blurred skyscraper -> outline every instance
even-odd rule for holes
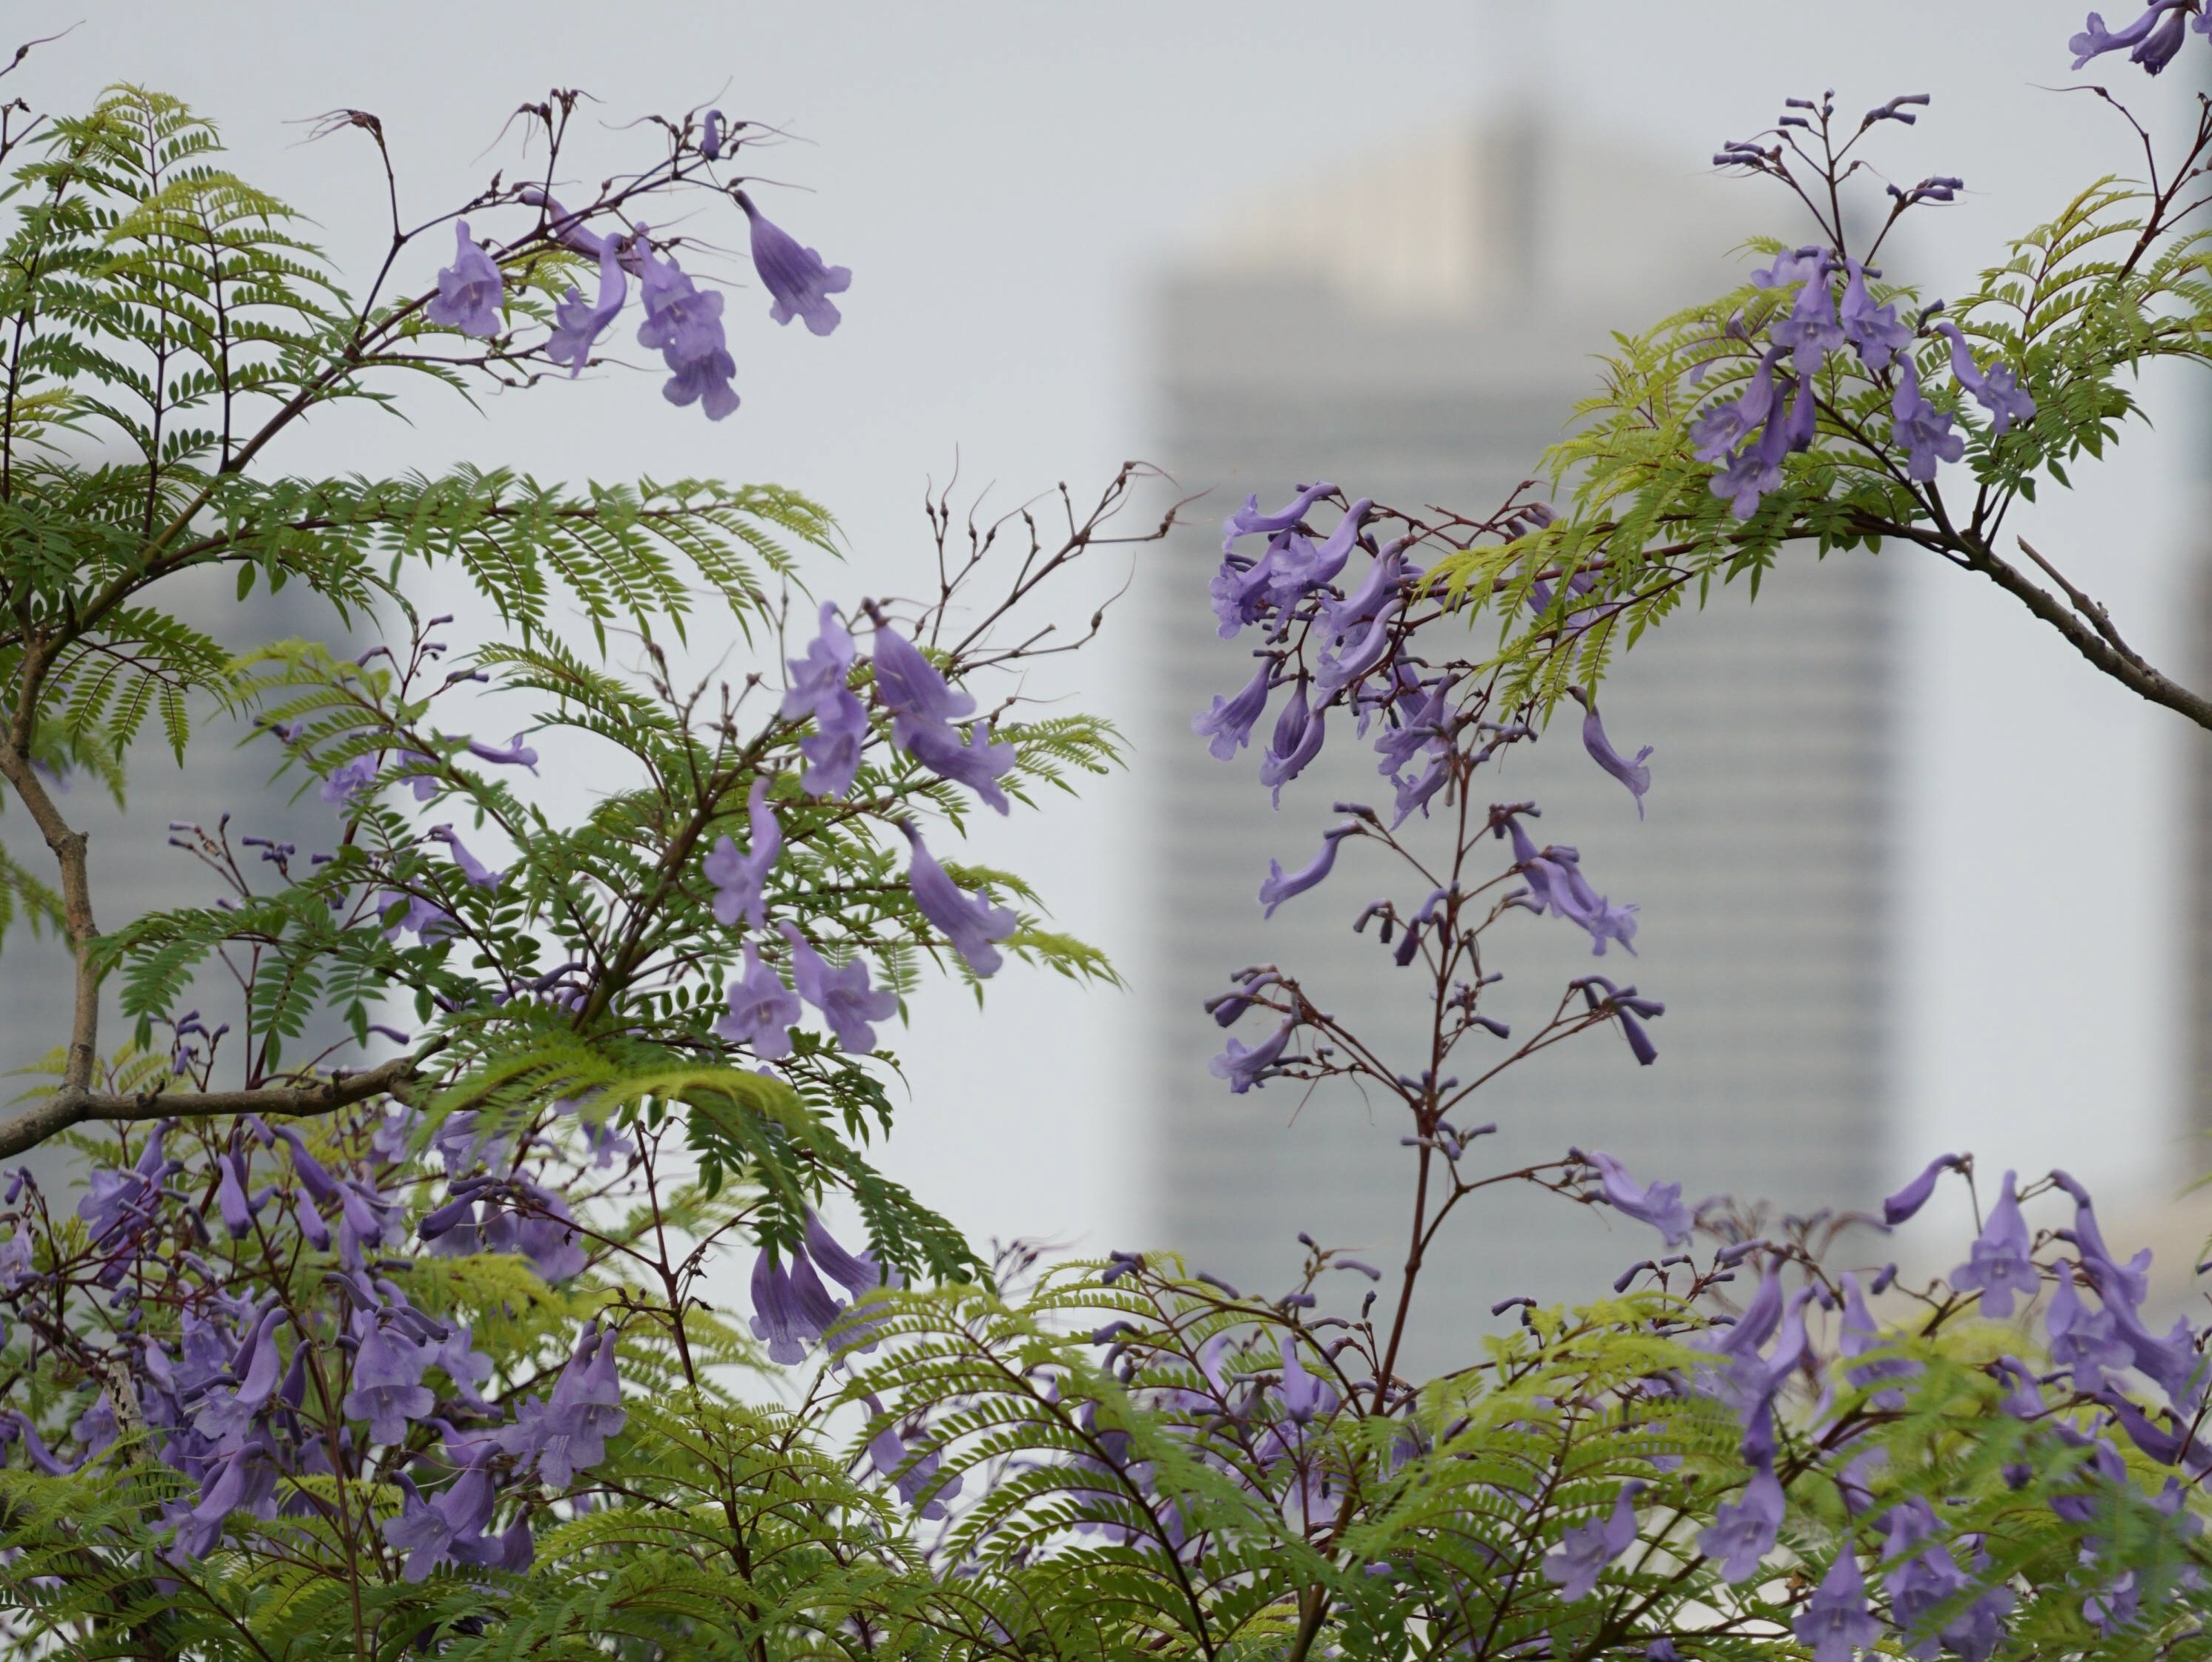
[[[1249,675],[1249,642],[1217,640],[1206,597],[1223,514],[1252,491],[1270,506],[1314,478],[1416,512],[1431,503],[1486,513],[1535,466],[1595,380],[1609,329],[1641,326],[1729,282],[1751,205],[1709,177],[1660,173],[1634,152],[1513,122],[1426,136],[1240,211],[1161,286],[1156,314],[1157,449],[1184,489],[1214,492],[1154,569],[1146,598],[1152,704],[1143,734],[1153,831],[1152,954],[1144,967],[1158,1239],[1242,1284],[1279,1285],[1297,1260],[1297,1232],[1401,1258],[1413,1166],[1395,1104],[1281,1082],[1234,1098],[1206,1069],[1223,1036],[1200,1006],[1237,966],[1267,961],[1297,970],[1322,1004],[1401,1042],[1409,1072],[1426,1064],[1420,992],[1352,917],[1398,878],[1353,842],[1329,883],[1263,922],[1255,896],[1271,855],[1292,868],[1310,857],[1331,800],[1389,801],[1372,751],[1344,725],[1274,813],[1256,782],[1257,747],[1221,764],[1188,730],[1191,714]],[[1561,920],[1511,914],[1490,938],[1486,965],[1507,971],[1498,1001],[1522,1033],[1544,1021],[1569,978],[1596,968],[1666,1001],[1656,1066],[1638,1069],[1616,1033],[1595,1032],[1509,1072],[1456,1120],[1502,1126],[1480,1149],[1491,1170],[1558,1156],[1570,1143],[1615,1152],[1640,1175],[1802,1206],[1866,1200],[1881,1154],[1891,570],[1881,559],[1794,556],[1750,606],[1738,587],[1680,613],[1621,663],[1601,697],[1609,731],[1621,748],[1655,744],[1649,821],[1584,753],[1571,720],[1477,789],[1543,806],[1542,836],[1577,846],[1598,890],[1640,906],[1639,959],[1591,962],[1587,938]],[[1587,1297],[1657,1245],[1649,1228],[1537,1193],[1472,1202],[1428,1275],[1432,1334],[1480,1321],[1506,1293]]]

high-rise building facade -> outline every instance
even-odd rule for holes
[[[1592,962],[1584,934],[1559,919],[1510,915],[1491,938],[1486,965],[1508,972],[1495,996],[1519,1027],[1544,1020],[1569,978],[1597,969],[1666,1001],[1656,1066],[1639,1069],[1616,1034],[1595,1032],[1505,1074],[1462,1119],[1501,1125],[1481,1148],[1493,1169],[1554,1157],[1571,1144],[1608,1149],[1641,1174],[1793,1206],[1864,1202],[1878,1178],[1884,1087],[1885,888],[1892,572],[1881,558],[1792,557],[1750,604],[1740,587],[1717,591],[1703,612],[1686,608],[1620,662],[1601,699],[1616,743],[1656,746],[1648,819],[1584,752],[1570,720],[1480,786],[1495,799],[1539,801],[1545,839],[1576,844],[1597,888],[1639,906],[1638,958]],[[1314,478],[1415,512],[1432,503],[1486,513],[1529,474],[1595,380],[1607,332],[1727,285],[1744,227],[1704,180],[1652,174],[1626,151],[1563,142],[1521,124],[1436,135],[1244,213],[1162,285],[1157,314],[1158,452],[1187,490],[1212,487],[1222,512],[1253,491],[1268,504]],[[1283,1082],[1233,1098],[1206,1071],[1222,1034],[1200,1007],[1238,966],[1267,961],[1297,970],[1323,1003],[1400,1044],[1410,1072],[1426,1025],[1421,993],[1353,916],[1399,880],[1354,842],[1328,884],[1263,921],[1255,896],[1270,856],[1291,867],[1309,859],[1334,800],[1389,801],[1372,751],[1344,731],[1273,811],[1252,751],[1222,764],[1189,732],[1190,715],[1249,675],[1246,643],[1218,641],[1207,601],[1221,514],[1205,512],[1162,554],[1147,587],[1152,928],[1143,972],[1157,1208],[1153,1234],[1218,1274],[1276,1285],[1297,1261],[1296,1232],[1401,1257],[1413,1167],[1395,1104]],[[1487,1306],[1510,1293],[1586,1297],[1656,1245],[1648,1228],[1530,1191],[1472,1202],[1427,1275],[1441,1328],[1488,1323]]]

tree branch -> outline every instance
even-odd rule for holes
[[[88,1122],[126,1123],[158,1119],[201,1118],[244,1113],[295,1117],[323,1114],[384,1093],[398,1092],[414,1081],[427,1054],[395,1058],[359,1074],[339,1073],[309,1086],[266,1087],[222,1092],[170,1092],[155,1090],[128,1094],[105,1094],[66,1087],[43,1101],[0,1122],[0,1160],[20,1154],[76,1125]]]

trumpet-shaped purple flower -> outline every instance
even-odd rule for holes
[[[942,1462],[938,1450],[919,1442],[910,1446],[901,1435],[896,1422],[887,1422],[870,1439],[869,1450],[872,1464],[880,1476],[895,1483],[902,1501],[911,1508],[933,1487]],[[927,1521],[946,1516],[945,1501],[959,1495],[964,1480],[957,1473],[944,1481],[917,1514]],[[872,1395],[866,1399],[873,1413],[879,1415],[884,1412],[879,1401]]]
[[[1814,395],[1808,382],[1798,381],[1785,405],[1782,391],[1777,393],[1757,441],[1747,442],[1732,454],[1710,484],[1713,494],[1730,502],[1732,513],[1740,520],[1752,517],[1763,496],[1781,485],[1783,460],[1789,454],[1809,446],[1814,426]]]
[[[389,1546],[407,1554],[402,1579],[411,1584],[422,1582],[439,1565],[450,1562],[480,1563],[496,1562],[501,1550],[497,1543],[486,1542],[480,1532],[491,1518],[495,1496],[489,1471],[480,1461],[465,1466],[459,1478],[435,1501],[426,1501],[411,1479],[403,1473],[398,1480],[403,1493],[403,1513],[381,1523],[380,1531]]]
[[[1211,1060],[1208,1071],[1228,1084],[1232,1093],[1242,1094],[1263,1083],[1277,1068],[1296,1023],[1286,1020],[1279,1030],[1255,1047],[1249,1049],[1233,1036],[1226,1040],[1224,1052]]]
[[[2075,54],[2072,68],[2077,70],[2098,56],[2117,50],[2130,49],[2131,58],[2141,63],[2154,33],[2160,30],[2163,15],[2171,11],[2180,11],[2189,7],[2191,0],[2154,0],[2136,20],[2118,31],[2109,30],[2100,13],[2088,13],[2084,30],[2071,38],[2069,47]],[[2179,43],[2177,38],[2174,47],[2158,47],[2165,52],[2152,72],[2162,68]]]
[[[359,1310],[354,1318],[354,1332],[360,1343],[354,1359],[350,1390],[343,1398],[343,1409],[349,1417],[369,1422],[370,1436],[378,1444],[394,1445],[404,1440],[408,1423],[429,1415],[435,1403],[433,1393],[420,1382],[430,1360],[430,1347],[404,1335],[397,1320],[384,1319]]]
[[[243,1361],[236,1368],[237,1384],[210,1388],[194,1416],[194,1430],[214,1441],[220,1452],[229,1453],[241,1446],[252,1423],[268,1404],[280,1378],[280,1361],[274,1337],[274,1328],[283,1317],[282,1310],[274,1306],[259,1318],[242,1348]]]
[[[1847,278],[1841,308],[1842,331],[1869,369],[1879,371],[1909,348],[1914,332],[1898,320],[1894,302],[1875,306],[1867,286],[1868,270],[1857,260],[1846,260]]]
[[[1260,509],[1256,494],[1249,496],[1246,504],[1230,516],[1224,523],[1224,554],[1229,553],[1238,539],[1249,534],[1273,535],[1296,527],[1316,502],[1335,493],[1336,486],[1325,482],[1299,488],[1298,494],[1286,508],[1270,513]]]
[[[325,803],[335,806],[347,802],[361,792],[374,785],[378,773],[376,756],[371,752],[355,758],[337,768],[324,782],[319,794]]]
[[[751,832],[750,853],[740,855],[730,837],[720,836],[702,863],[702,873],[717,889],[712,909],[717,921],[729,927],[748,919],[755,929],[767,927],[764,883],[781,850],[782,837],[777,816],[768,804],[769,779],[757,775],[749,791],[748,814]]]
[[[912,642],[887,625],[877,629],[873,661],[878,697],[893,715],[893,742],[931,770],[974,790],[981,800],[1004,815],[1010,807],[995,781],[1012,766],[1017,756],[1013,746],[992,744],[984,728],[975,728],[965,745],[951,721],[974,714],[973,696],[952,688]]]
[[[91,1173],[86,1194],[78,1201],[77,1215],[87,1224],[94,1243],[98,1245],[128,1226],[134,1227],[145,1221],[158,1195],[157,1184],[167,1166],[162,1149],[165,1128],[158,1123],[134,1166],[129,1172],[101,1167]]]
[[[993,943],[1010,936],[1019,922],[1012,910],[992,905],[986,895],[962,891],[931,854],[911,821],[902,821],[901,827],[912,846],[908,878],[910,892],[924,916],[945,934],[975,975],[988,978],[1001,965],[1003,957]]]
[[[1838,319],[1828,276],[1830,256],[1824,253],[1805,278],[1788,315],[1772,324],[1770,333],[1776,343],[1790,350],[1794,366],[1801,377],[1808,377],[1818,370],[1828,353],[1844,348],[1848,338]]]
[[[856,956],[840,969],[829,965],[793,925],[787,922],[778,926],[791,945],[793,977],[799,995],[822,1013],[841,1044],[848,1052],[872,1052],[877,1044],[872,1023],[889,1019],[897,1012],[898,998],[891,989],[872,990],[867,961]]]
[[[218,1208],[227,1231],[234,1239],[241,1239],[251,1232],[258,1207],[251,1201],[246,1187],[244,1161],[240,1154],[229,1153],[216,1157],[220,1176],[217,1192]]]
[[[1194,734],[1208,739],[1210,753],[1218,760],[1228,761],[1249,741],[1252,728],[1264,711],[1271,687],[1272,663],[1263,661],[1246,685],[1231,698],[1215,696],[1210,709],[1194,717],[1191,725]]]
[[[787,1270],[773,1248],[763,1247],[757,1256],[750,1282],[755,1312],[750,1324],[756,1336],[768,1342],[770,1361],[788,1367],[804,1361],[841,1314],[843,1306],[829,1293],[805,1254],[797,1255]]]
[[[1980,1290],[1983,1313],[2001,1320],[2010,1316],[2015,1294],[2033,1300],[2040,1289],[2040,1275],[2031,1254],[2031,1238],[2015,1195],[2015,1172],[2005,1172],[1999,1200],[1989,1215],[1980,1236],[1972,1245],[1969,1262],[1952,1271],[1951,1284],[1961,1290]]]
[[[1778,396],[1774,369],[1783,354],[1778,348],[1764,355],[1744,391],[1737,398],[1712,406],[1693,423],[1691,432],[1693,454],[1703,461],[1717,466],[1727,460],[1730,452],[1740,441],[1748,439],[1768,422]]]
[[[1785,1509],[1784,1491],[1771,1470],[1763,1466],[1754,1474],[1740,1501],[1717,1507],[1714,1521],[1698,1537],[1698,1549],[1706,1557],[1720,1561],[1723,1578],[1732,1585],[1747,1580],[1757,1572],[1763,1559],[1774,1547]]]
[[[736,368],[726,346],[721,316],[725,297],[718,291],[702,292],[673,259],[662,259],[653,255],[641,230],[633,247],[640,265],[641,295],[647,319],[637,333],[640,344],[660,351],[672,377],[663,387],[664,398],[680,407],[698,402],[709,420],[720,421],[737,409],[741,400],[730,384]]]
[[[2031,396],[2018,388],[2015,373],[2009,366],[1996,362],[1985,374],[1977,368],[1959,326],[1945,319],[1936,325],[1937,331],[1948,337],[1951,344],[1951,366],[1954,378],[1991,416],[1991,431],[1999,436],[2006,434],[2014,421],[2032,420],[2037,408]],[[2178,23],[2185,15],[2176,12],[2175,19]]]
[[[533,1465],[540,1477],[557,1488],[566,1488],[576,1473],[598,1464],[604,1458],[605,1440],[618,1434],[625,1423],[615,1357],[616,1334],[588,1323],[549,1397],[542,1403],[532,1398],[522,1403],[514,1422],[499,1433],[500,1446],[525,1466]]]
[[[841,321],[841,312],[828,296],[847,291],[852,277],[848,267],[826,267],[816,250],[803,247],[763,216],[744,192],[739,191],[735,198],[750,222],[751,257],[757,271],[773,298],[770,317],[780,325],[787,325],[793,316],[802,317],[813,335],[828,336]]]
[[[1825,272],[1831,252],[1817,245],[1808,245],[1777,255],[1768,268],[1751,274],[1749,280],[1752,286],[1764,289],[1814,281]]]
[[[1296,531],[1286,531],[1274,540],[1265,564],[1269,600],[1277,606],[1291,606],[1307,594],[1332,583],[1346,563],[1372,508],[1371,498],[1354,501],[1328,537],[1319,544]]]
[[[1917,369],[1909,356],[1899,356],[1899,384],[1893,397],[1893,441],[1907,450],[1907,475],[1922,483],[1934,480],[1939,464],[1960,460],[1964,453],[1964,437],[1952,430],[1952,417],[1938,411],[1921,393]]]
[[[801,1004],[798,996],[787,989],[776,971],[761,960],[756,947],[750,940],[744,946],[744,971],[728,983],[726,993],[729,1013],[715,1021],[715,1032],[733,1043],[744,1044],[763,1061],[775,1061],[791,1053],[789,1029],[801,1019]]]
[[[1503,828],[1510,832],[1517,863],[1529,886],[1522,904],[1540,915],[1550,910],[1583,928],[1594,941],[1593,956],[1603,956],[1608,942],[1615,940],[1633,954],[1632,938],[1637,929],[1634,905],[1616,905],[1594,892],[1580,871],[1578,850],[1562,845],[1549,845],[1539,852],[1515,816],[1508,816]]]
[[[173,1562],[181,1563],[204,1557],[220,1540],[225,1523],[234,1512],[265,1516],[274,1495],[279,1473],[261,1446],[252,1445],[237,1451],[209,1469],[198,1502],[179,1518],[169,1555]]]
[[[578,287],[571,286],[556,307],[555,326],[544,346],[549,361],[570,367],[572,380],[586,366],[595,344],[619,314],[627,301],[628,283],[620,264],[619,250],[614,240],[604,240],[599,249],[599,284],[597,300],[587,302]]]
[[[538,206],[546,211],[546,234],[574,251],[597,259],[611,240],[585,228],[580,216],[568,210],[540,186],[527,183],[518,188],[518,198],[526,204]]]
[[[457,252],[453,265],[437,272],[438,294],[428,301],[424,314],[431,323],[479,338],[490,338],[499,332],[502,279],[497,265],[471,236],[467,221],[456,222]]]
[[[2054,1365],[2071,1370],[2076,1391],[2093,1395],[2104,1388],[2106,1372],[2125,1369],[2133,1361],[2133,1348],[2120,1337],[2110,1312],[2090,1310],[2078,1297],[2072,1266],[2062,1262],[2057,1267],[2057,1285],[2046,1314],[2050,1357]]]
[[[1332,640],[1340,642],[1392,606],[1411,577],[1419,575],[1407,562],[1402,552],[1405,539],[1401,539],[1386,545],[1370,565],[1360,585],[1340,601],[1323,600],[1319,617],[1323,631]]]
[[[1259,899],[1266,909],[1264,916],[1270,917],[1279,904],[1320,885],[1329,874],[1343,839],[1358,833],[1359,824],[1356,820],[1325,831],[1322,850],[1306,867],[1286,875],[1277,861],[1269,861],[1269,875],[1260,888]]]
[[[428,833],[428,838],[448,845],[466,881],[475,887],[495,891],[503,880],[504,872],[489,868],[471,853],[448,824],[432,826]]]
[[[1395,643],[1392,628],[1398,619],[1395,611],[1386,611],[1374,618],[1360,638],[1340,652],[1325,647],[1318,657],[1315,675],[1316,688],[1324,697],[1366,677],[1390,654]]]
[[[1610,1514],[1568,1529],[1562,1536],[1559,1549],[1543,1559],[1542,1568],[1546,1579],[1559,1586],[1561,1598],[1571,1602],[1586,1597],[1594,1590],[1601,1573],[1634,1544],[1638,1532],[1633,1501],[1644,1485],[1632,1479],[1623,1484]]]
[[[1603,1152],[1594,1152],[1588,1157],[1600,1174],[1601,1191],[1606,1200],[1621,1213],[1658,1228],[1668,1247],[1680,1245],[1689,1239],[1694,1221],[1690,1208],[1680,1200],[1681,1188],[1680,1183],[1638,1185],[1617,1160]]]
[[[1813,1652],[1814,1662],[1852,1662],[1858,1651],[1872,1647],[1881,1635],[1881,1624],[1868,1608],[1865,1581],[1856,1555],[1846,1543],[1802,1612],[1794,1619],[1793,1630],[1800,1641]]]
[[[2177,7],[2132,50],[2130,58],[2154,76],[2160,74],[2178,53],[2184,41],[2189,13]]]
[[[810,715],[816,723],[817,733],[801,740],[799,748],[808,764],[801,781],[802,788],[815,796],[841,796],[851,788],[869,729],[866,707],[848,685],[856,653],[854,641],[832,603],[824,603],[819,613],[819,632],[803,659],[787,661],[792,677],[779,710],[786,721]]]
[[[1883,1201],[1884,1222],[1893,1227],[1910,1220],[1927,1203],[1939,1178],[1945,1171],[1964,1169],[1968,1162],[1957,1154],[1945,1154],[1930,1161],[1909,1184]]]
[[[1292,780],[1317,756],[1325,740],[1324,713],[1308,705],[1304,681],[1301,677],[1290,700],[1278,717],[1268,751],[1263,758],[1259,778],[1262,786],[1272,788],[1273,803],[1279,807],[1282,786]]]
[[[968,729],[964,743],[958,729],[939,725],[920,726],[912,729],[903,747],[921,764],[950,782],[967,786],[984,803],[1003,815],[1010,811],[1009,801],[995,782],[1012,769],[1017,758],[1016,746],[1009,743],[994,743],[986,727],[979,722]]]
[[[535,775],[539,755],[534,748],[524,742],[524,734],[515,734],[506,746],[499,746],[473,739],[469,740],[466,748],[472,756],[489,764],[523,767]]]
[[[1856,1358],[1881,1347],[1882,1335],[1866,1305],[1857,1275],[1845,1271],[1840,1278],[1844,1296],[1844,1308],[1838,1328],[1839,1349],[1845,1358]],[[1918,1371],[1916,1365],[1902,1358],[1892,1358],[1848,1369],[1846,1377],[1852,1385],[1862,1388],[1885,1379],[1912,1378]],[[1906,1398],[1900,1390],[1880,1391],[1870,1399],[1872,1406],[1885,1412],[1902,1409]]]
[[[1605,732],[1594,697],[1584,689],[1571,686],[1568,690],[1585,710],[1581,734],[1586,751],[1600,767],[1629,788],[1635,800],[1640,819],[1644,813],[1644,798],[1651,785],[1651,770],[1645,764],[1654,747],[1647,745],[1640,749],[1632,762],[1621,757],[1610,742]]]

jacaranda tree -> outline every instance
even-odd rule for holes
[[[1342,1076],[1398,1109],[1409,1181],[1404,1255],[1376,1264],[1314,1240],[1295,1287],[1249,1294],[1163,1251],[1054,1262],[1020,1245],[986,1259],[870,1158],[893,1121],[886,1036],[925,973],[986,981],[1009,959],[1097,981],[1113,974],[1016,875],[957,859],[967,815],[1025,807],[1115,763],[1112,728],[1021,699],[1065,572],[1169,527],[1117,528],[1151,475],[1132,464],[1097,499],[976,526],[933,503],[938,558],[915,599],[836,598],[832,521],[793,491],[694,479],[567,487],[471,466],[398,479],[287,477],[269,460],[284,431],[341,399],[404,409],[489,381],[589,405],[575,379],[619,330],[663,360],[672,421],[738,413],[726,302],[698,255],[738,215],[772,321],[830,333],[850,277],[766,217],[746,167],[757,129],[711,110],[619,129],[639,150],[594,194],[566,184],[574,94],[527,107],[534,164],[421,223],[394,217],[382,266],[350,289],[286,207],[224,170],[213,128],[167,97],[119,87],[80,117],[0,113],[10,224],[0,266],[0,772],[14,802],[0,877],[9,927],[58,931],[76,955],[75,1019],[50,1085],[0,1121],[0,1154],[70,1150],[74,1188],[15,1171],[0,1193],[0,1631],[21,1657],[1288,1658],[2186,1657],[2209,1653],[2205,1329],[2154,1322],[2148,1257],[2111,1249],[2081,1184],[1939,1159],[1869,1217],[1704,1205],[1594,1149],[1516,1171],[1485,1164],[1480,1093],[1561,1042],[1617,1044],[1624,1069],[1659,1061],[1660,999],[1595,971],[1518,1036],[1485,1002],[1521,931],[1573,927],[1615,968],[1638,922],[1524,801],[1487,802],[1486,769],[1576,703],[1583,746],[1643,806],[1652,768],[1614,747],[1598,709],[1607,665],[1688,597],[1812,551],[1923,548],[1998,582],[2124,685],[2210,726],[2212,706],[2133,652],[2106,612],[2035,550],[2000,547],[2007,514],[2119,436],[2143,360],[2204,355],[2212,318],[2200,209],[2212,113],[2172,153],[2145,137],[2146,181],[2100,180],[1948,307],[1884,283],[1875,259],[1896,217],[1949,201],[1955,178],[1890,188],[1887,216],[1846,212],[1924,97],[1844,119],[1825,94],[1717,158],[1796,195],[1814,240],[1772,241],[1745,287],[1631,338],[1540,478],[1489,513],[1414,514],[1321,483],[1229,517],[1212,604],[1255,667],[1193,725],[1229,764],[1274,712],[1257,774],[1280,802],[1328,740],[1372,746],[1385,805],[1339,804],[1309,864],[1267,871],[1259,904],[1316,906],[1347,841],[1403,862],[1400,886],[1349,922],[1431,1015],[1420,1055],[1389,1050],[1310,1001],[1293,965],[1240,971],[1213,1002],[1230,1091]],[[172,829],[219,889],[208,904],[118,919],[55,788],[73,776],[114,791],[149,723],[177,753],[210,709],[248,718],[274,773],[329,808],[329,847],[303,851],[210,814]],[[1576,1309],[1534,1308],[1427,1380],[1401,1367],[1421,1291],[1491,1188],[1533,1184],[1650,1227],[1655,1251]],[[246,593],[303,584],[367,652],[289,639],[234,657],[176,613],[179,580],[218,565]],[[1949,1179],[1972,1190],[1978,1233],[1948,1276],[1901,1277],[1883,1242]],[[2123,29],[2089,18],[2075,67],[2119,51],[2155,75],[2208,23],[2195,0],[2160,0]],[[467,581],[500,626],[474,643],[409,596]],[[544,764],[592,769],[589,812],[557,818],[521,782]],[[702,1280],[727,1252],[750,1257],[750,1312],[715,1308]],[[376,118],[345,110],[325,131],[385,149]],[[726,667],[695,679],[677,648],[705,642]],[[510,706],[512,736],[456,730]]]

